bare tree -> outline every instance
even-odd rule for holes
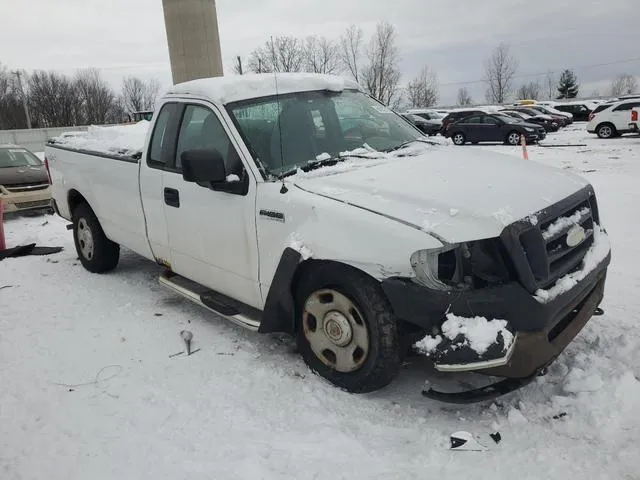
[[[555,75],[552,71],[548,71],[545,77],[544,84],[545,94],[545,98],[549,100],[553,100],[556,96],[558,80]]]
[[[527,99],[536,100],[540,99],[541,95],[541,87],[538,81],[533,81],[521,85],[518,89],[516,95],[518,99]]]
[[[457,104],[461,106],[465,106],[470,105],[472,104],[472,100],[467,88],[466,87],[462,87],[458,90],[457,99]]]
[[[396,35],[394,27],[387,22],[382,22],[377,25],[376,30],[366,50],[368,62],[361,75],[366,90],[375,98],[387,105],[394,106],[399,102],[400,96],[399,84],[401,76],[398,66],[399,59],[396,44]]]
[[[129,76],[123,80],[121,97],[125,111],[130,114],[139,111],[152,110],[155,105],[159,91],[160,86],[158,80],[152,79],[147,82],[133,76]]]
[[[360,68],[363,46],[363,30],[355,25],[351,25],[340,38],[340,58],[345,69],[352,75],[356,82],[360,82]]]
[[[617,76],[615,80],[612,81],[611,88],[611,95],[616,96],[627,95],[635,93],[638,91],[638,82],[636,77],[626,73],[624,73]]]
[[[295,37],[287,36],[280,36],[268,40],[263,47],[256,49],[251,53],[249,63],[249,68],[256,73],[279,72],[298,72],[302,70],[305,57],[303,42]]]
[[[236,57],[236,61],[234,64],[233,71],[234,73],[239,75],[243,75],[244,71],[243,70],[243,64],[241,55]]]
[[[24,106],[22,100],[22,93],[17,83],[14,74],[0,63],[0,129],[20,129],[28,127]]]
[[[412,107],[417,108],[424,108],[432,106],[438,101],[439,89],[438,79],[436,73],[428,68],[428,66],[424,66],[417,77],[416,77],[408,83],[406,91],[408,100]]]
[[[304,56],[305,70],[313,73],[330,74],[336,72],[338,69],[339,60],[337,44],[324,37],[309,36],[305,39],[304,46]]]
[[[488,89],[486,93],[486,97],[489,102],[501,104],[505,102],[511,93],[513,80],[518,66],[517,60],[510,53],[510,49],[508,45],[504,43],[500,43],[494,50],[491,56],[485,62],[484,68],[485,72],[485,79],[488,84]]]
[[[116,98],[115,94],[102,77],[98,69],[92,68],[78,71],[75,77],[75,87],[83,106],[83,117],[85,122],[89,124],[105,124],[115,104]]]
[[[82,101],[76,90],[74,82],[66,76],[55,72],[35,71],[30,77],[28,82],[29,90],[29,107],[34,124],[44,127],[71,126],[85,123],[83,118]]]

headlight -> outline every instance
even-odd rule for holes
[[[443,291],[470,289],[502,284],[511,281],[514,277],[513,268],[507,258],[506,252],[498,238],[444,246],[438,249],[420,250],[413,253],[410,259],[411,265],[416,276],[415,281],[428,288]]]
[[[529,127],[525,127],[525,130],[528,132],[533,132],[536,130],[534,129]]]

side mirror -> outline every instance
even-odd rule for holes
[[[181,161],[183,173],[183,178],[186,182],[205,183],[215,184],[226,182],[226,171],[223,158],[219,151],[214,149],[210,150],[201,150],[195,149],[186,151],[181,154]]]

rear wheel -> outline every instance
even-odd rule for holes
[[[120,246],[106,237],[98,220],[91,208],[86,203],[82,203],[75,208],[73,212],[73,227],[74,241],[79,259],[84,267],[89,271],[93,273],[103,273],[113,269],[118,265]]]
[[[452,135],[452,140],[455,145],[459,145],[460,146],[465,144],[466,142],[466,138],[464,134],[460,132],[459,132]]]
[[[598,126],[596,130],[598,137],[604,139],[608,139],[617,136],[617,131],[614,125],[610,123],[605,123]]]
[[[310,267],[301,278],[296,291],[296,309],[298,320],[297,341],[303,359],[311,369],[337,386],[354,393],[364,393],[379,389],[390,383],[398,373],[401,359],[399,334],[395,318],[378,282],[353,268],[327,261]]]
[[[507,135],[506,139],[506,143],[510,145],[517,146],[520,142],[521,135],[520,133],[516,131],[512,131]]]

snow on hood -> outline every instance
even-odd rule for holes
[[[415,145],[392,154],[366,152],[366,158],[356,158],[306,173],[300,172],[288,179],[301,189],[353,205],[394,219],[425,231],[446,242],[454,243],[498,236],[506,225],[529,216],[567,197],[587,185],[585,180],[562,170],[544,166],[537,163],[477,149],[443,146]]]

